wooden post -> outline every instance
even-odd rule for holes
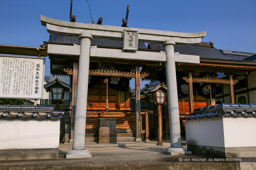
[[[37,104],[37,99],[34,99],[34,106],[38,105]]]
[[[216,105],[216,101],[214,97],[213,99],[212,88],[212,84],[209,84],[210,98],[210,105]]]
[[[73,65],[73,70],[72,77],[73,75],[72,82],[72,104],[71,119],[71,127],[70,142],[73,142],[74,136],[74,120],[75,116],[76,104],[76,98],[77,88],[77,84],[78,68],[78,62],[74,62]]]
[[[163,137],[162,132],[162,105],[158,105],[158,145],[163,145],[163,144],[162,135]]]
[[[165,126],[166,136],[165,134],[166,139],[169,139],[169,118],[167,113],[169,112],[165,110],[164,109],[166,124],[165,122]],[[184,105],[184,102],[183,103]],[[164,108],[165,108],[165,107],[164,106]]]
[[[117,107],[116,105],[117,110],[120,110],[121,98],[121,93],[118,89],[116,93],[117,93]]]
[[[222,99],[223,99],[222,103],[225,103],[225,96],[224,98],[225,94],[225,84],[222,84]]]
[[[141,107],[140,102],[140,67],[138,66],[136,66],[136,74],[135,87],[136,103],[136,136],[135,141],[142,141],[141,136],[140,118],[140,108],[141,110],[140,105]]]
[[[140,126],[141,130],[140,130],[142,134],[143,128],[143,114],[140,114]]]
[[[192,74],[193,73],[189,73],[189,102],[190,110],[190,114],[192,114],[194,109],[193,94],[193,82],[192,77],[193,79]]]
[[[230,82],[230,95],[231,103],[234,104],[235,103],[234,90],[233,76],[231,75],[229,76]]]
[[[145,114],[145,133],[146,133],[145,137],[145,141],[149,141],[149,128],[148,115],[148,111],[146,111]]]
[[[109,92],[108,85],[108,78],[104,79],[107,81],[105,81],[106,85],[106,112],[110,111],[109,110],[109,100],[108,95],[109,97],[108,92]]]

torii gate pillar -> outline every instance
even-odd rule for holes
[[[171,147],[166,150],[167,153],[172,155],[183,154],[187,151],[181,146],[180,126],[179,113],[178,99],[177,86],[176,72],[175,57],[174,48],[175,42],[171,41],[166,41],[165,43],[166,57],[166,66],[165,64],[166,70],[166,76],[168,92],[167,96],[168,98],[168,112],[169,116],[170,134],[170,139]]]
[[[73,148],[67,152],[66,158],[90,158],[91,156],[90,152],[89,151],[84,149],[85,143],[85,137],[86,117],[87,107],[88,85],[89,69],[90,57],[90,53],[91,39],[93,38],[91,34],[83,33],[80,35],[81,43],[80,54],[79,59],[78,78],[77,95],[77,99],[75,119],[74,130],[74,137]]]

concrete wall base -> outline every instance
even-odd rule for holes
[[[188,145],[187,147],[189,151],[191,151],[195,154],[203,155],[206,156],[223,157],[256,157],[256,147],[216,147],[208,146],[192,145]]]
[[[193,154],[196,154],[206,156],[222,157],[225,157],[225,148],[223,147],[211,147],[207,146],[191,145],[187,145],[187,148],[188,150],[193,152]]]
[[[175,148],[169,147],[171,148],[167,148],[165,152],[166,154],[173,155],[180,155],[191,154],[191,152],[186,150],[185,148]]]
[[[256,157],[256,147],[229,147],[225,149],[226,151],[226,157]]]
[[[72,159],[87,158],[91,158],[92,156],[89,151],[90,150],[70,150],[67,152],[66,159]]]
[[[21,149],[11,150],[7,149],[9,150],[0,150],[0,160],[27,160],[44,159],[58,159],[58,149]]]

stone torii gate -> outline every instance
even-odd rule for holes
[[[184,154],[185,150],[181,145],[179,111],[177,90],[176,69],[175,62],[200,63],[200,56],[186,55],[173,52],[175,43],[200,43],[202,38],[206,35],[206,32],[194,33],[185,33],[134,28],[130,28],[113,26],[69,22],[57,20],[41,16],[42,25],[46,26],[49,33],[74,35],[75,36],[80,37],[80,45],[66,45],[48,44],[48,48],[47,51],[49,55],[54,55],[79,56],[79,65],[76,109],[74,131],[74,141],[72,150],[69,150],[67,154],[67,158],[83,158],[92,157],[89,151],[84,149],[85,139],[85,131],[87,106],[88,84],[90,58],[99,59],[113,59],[129,61],[134,60],[140,62],[144,62],[148,61],[153,62],[163,62],[166,66],[166,75],[168,91],[168,109],[170,129],[170,140],[171,146],[167,149],[167,153],[172,154]],[[95,46],[91,46],[91,40],[96,37],[118,39],[123,39],[123,49],[117,49],[99,48]],[[165,52],[138,51],[138,43],[139,41],[160,43],[165,45]],[[137,115],[136,117],[136,124],[137,122]]]

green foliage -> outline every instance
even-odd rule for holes
[[[24,103],[24,99],[0,99],[0,105],[8,105],[6,104],[13,105],[23,105]]]

